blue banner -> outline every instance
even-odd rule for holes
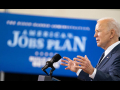
[[[96,20],[78,19],[64,18],[52,17],[42,16],[22,15],[14,14],[0,13],[0,70],[7,72],[19,73],[36,74],[45,74],[41,69],[46,63],[46,61],[51,60],[52,57],[57,53],[61,55],[63,57],[65,56],[70,58],[71,59],[72,59],[78,55],[84,56],[87,55],[90,60],[92,65],[95,67],[103,51],[100,47],[97,47],[96,41],[94,37],[95,30]],[[59,76],[76,77],[75,73],[68,70],[65,70],[65,66],[61,66],[60,64],[60,60],[53,65],[57,69],[53,72],[53,76]],[[50,69],[52,68],[48,68],[47,70],[48,74]]]

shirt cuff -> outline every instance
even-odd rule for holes
[[[82,69],[79,69],[76,74],[77,74],[78,77]]]
[[[89,75],[90,78],[94,79],[94,78],[96,74],[97,70],[98,69],[94,68],[94,73],[93,71],[92,75]]]

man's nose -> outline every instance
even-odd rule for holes
[[[96,37],[96,33],[95,32],[94,37]]]
[[[97,37],[97,33],[95,31],[94,37]]]

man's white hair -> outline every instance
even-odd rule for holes
[[[118,35],[119,38],[120,36],[120,26],[118,22],[113,18],[109,17],[104,17],[106,18],[102,18],[97,21],[98,22],[102,20],[108,20],[107,24],[108,26],[108,28],[109,30],[114,29],[115,30],[117,35]]]

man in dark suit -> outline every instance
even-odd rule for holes
[[[118,23],[115,19],[111,18],[103,18],[98,20],[96,25],[94,37],[96,38],[97,46],[103,48],[105,50],[100,59],[98,63],[95,68],[92,66],[90,61],[87,56],[83,57],[78,55],[76,59],[75,57],[72,61],[71,59],[67,57],[62,57],[67,60],[61,60],[61,62],[65,62],[66,63],[61,63],[61,65],[66,66],[68,66],[64,69],[69,70],[70,70],[74,72],[78,75],[78,79],[85,81],[120,81],[120,43],[119,39],[120,33],[120,27]]]

